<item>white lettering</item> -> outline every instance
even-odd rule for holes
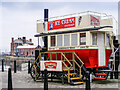
[[[56,26],[60,25],[60,21],[55,21],[55,26]]]

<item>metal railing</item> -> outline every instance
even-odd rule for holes
[[[45,61],[49,60],[47,61],[52,60],[61,60],[63,65],[65,66],[62,66],[66,68],[67,68],[68,72],[67,77],[68,75],[68,83],[70,83],[70,69],[74,69],[75,71],[75,66],[76,64],[79,68],[79,74],[81,79],[81,69],[84,63],[82,61],[75,52],[40,52],[39,55],[35,61],[33,65],[33,66],[35,69],[35,80],[37,80],[37,68],[40,63],[40,61],[43,59],[41,58],[45,56],[46,53],[47,55],[47,60]],[[72,55],[71,57],[73,57],[71,59],[73,60],[71,60],[67,58],[67,54]],[[81,63],[81,65],[76,62],[76,59],[80,61]],[[66,63],[66,62],[69,64],[68,66]],[[61,69],[65,70],[63,68]]]

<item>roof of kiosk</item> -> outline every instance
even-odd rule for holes
[[[57,18],[48,18],[49,21],[47,22],[43,22],[43,20],[37,20],[37,33],[38,33],[40,34],[36,34],[35,37],[44,36],[56,34],[71,33],[77,32],[88,31],[98,30],[101,31],[113,31],[113,22],[111,17],[105,14],[106,15],[103,15],[100,13],[95,12],[89,13],[84,12],[84,14],[82,13],[81,15],[80,13],[77,15],[71,15],[69,16],[65,15],[68,17],[60,17],[56,19]]]

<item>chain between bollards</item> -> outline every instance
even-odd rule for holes
[[[47,69],[45,69],[44,72],[44,90],[48,90],[48,80],[47,73]]]
[[[12,87],[12,77],[11,72],[11,68],[9,68],[8,71],[8,90],[13,90]]]

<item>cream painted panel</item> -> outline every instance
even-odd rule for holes
[[[37,33],[47,33],[48,32],[47,29],[47,22],[44,23],[46,24],[41,23],[37,23]]]
[[[113,26],[113,19],[111,18],[107,19],[102,19],[101,22],[101,26]],[[104,29],[100,29],[99,31],[113,31],[113,28],[102,28]]]
[[[91,41],[90,34],[90,32],[86,32],[86,45],[88,45],[89,46]]]
[[[48,49],[50,46],[51,41],[50,38],[52,36],[48,36]]]

